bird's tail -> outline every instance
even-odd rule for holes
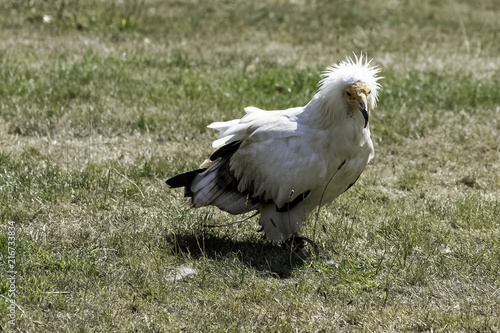
[[[185,187],[184,197],[191,197],[193,196],[193,192],[191,191],[191,187],[194,180],[197,175],[202,172],[206,170],[207,169],[196,169],[198,170],[193,170],[188,172],[177,175],[167,180],[166,179],[166,184],[170,186],[172,188]]]
[[[203,206],[213,205],[232,214],[240,214],[259,209],[263,205],[259,198],[254,198],[248,193],[238,191],[238,183],[229,167],[229,159],[218,159],[215,161],[211,162],[209,167],[195,170],[178,175],[171,178],[166,181],[168,185],[174,188],[184,186],[184,197],[191,197],[191,202],[196,209]]]

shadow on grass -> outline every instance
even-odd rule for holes
[[[212,259],[218,259],[237,256],[242,263],[250,268],[255,269],[264,274],[268,274],[276,278],[289,278],[294,268],[303,266],[307,262],[298,257],[295,253],[291,252],[290,247],[286,245],[277,245],[267,241],[263,240],[254,239],[246,241],[235,241],[228,237],[220,237],[206,232],[200,235],[190,234],[181,234],[168,236],[167,242],[174,245],[175,254],[184,254],[196,258],[206,257]]]

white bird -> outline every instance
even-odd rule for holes
[[[190,197],[193,207],[213,205],[232,214],[240,214],[256,210],[260,213],[260,223],[266,236],[273,241],[284,241],[293,237],[299,237],[301,225],[316,208],[328,204],[353,185],[374,155],[374,150],[368,125],[370,112],[376,107],[379,86],[377,74],[381,71],[362,55],[358,58],[355,54],[354,60],[349,58],[329,67],[323,72],[318,91],[307,105],[283,110],[267,111],[254,107],[245,108],[246,114],[240,119],[212,123],[208,127],[220,131],[220,139],[213,142],[213,147],[218,149],[196,170],[178,175],[165,182],[172,187],[185,187],[185,196]]]

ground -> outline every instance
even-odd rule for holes
[[[500,45],[498,41],[500,5],[496,0],[431,1],[379,0],[332,1],[270,0],[254,1],[66,0],[4,1],[0,3],[0,192],[0,330],[27,332],[121,332],[125,331],[192,332],[383,332],[499,332],[500,272]],[[300,261],[285,247],[268,242],[258,231],[257,218],[232,225],[238,218],[212,208],[190,209],[179,190],[169,189],[163,181],[172,175],[198,167],[211,152],[216,133],[205,128],[210,122],[240,118],[246,105],[275,109],[305,105],[315,93],[322,69],[353,54],[366,53],[382,70],[380,103],[369,119],[376,155],[355,185],[331,205],[312,215],[302,231],[319,245],[319,256]]]

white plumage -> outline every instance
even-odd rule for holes
[[[255,210],[260,212],[260,222],[267,237],[274,241],[283,241],[299,233],[301,225],[315,208],[330,203],[338,196],[345,191],[355,182],[374,155],[373,146],[368,125],[369,113],[376,105],[379,86],[378,68],[373,66],[362,55],[353,59],[349,58],[326,69],[319,84],[319,91],[306,106],[274,111],[266,111],[253,107],[244,108],[246,113],[241,119],[212,123],[208,127],[219,131],[221,138],[213,142],[213,147],[218,149],[199,169],[173,177],[166,182],[172,187],[185,187],[185,195],[191,197],[193,207],[214,205],[233,214],[239,214]]]

